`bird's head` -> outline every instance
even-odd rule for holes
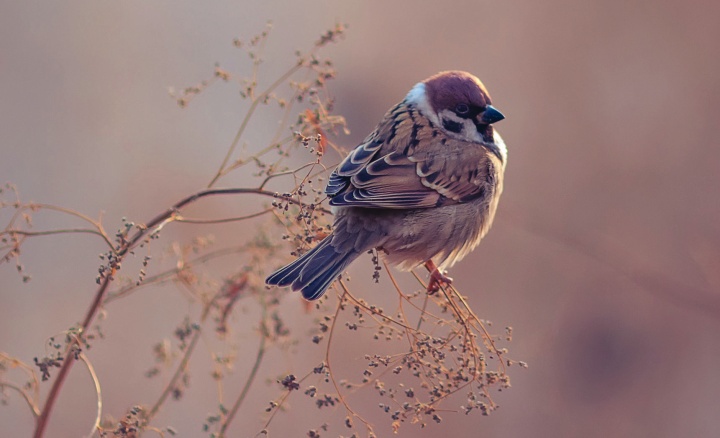
[[[468,141],[480,143],[492,143],[494,138],[492,124],[504,119],[504,115],[491,105],[491,99],[485,87],[479,79],[471,74],[461,71],[448,71],[439,73],[419,83],[411,90],[406,99],[408,103],[416,105],[420,111],[434,123],[438,125],[448,136]]]

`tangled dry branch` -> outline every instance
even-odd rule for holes
[[[233,317],[239,302],[256,310],[258,341],[244,385],[230,403],[224,403],[224,393],[231,394],[236,389],[223,387],[225,372],[236,358],[212,353],[219,390],[218,411],[208,416],[202,427],[211,436],[224,437],[248,399],[251,387],[260,377],[267,351],[303,342],[303,336],[290,332],[280,305],[288,297],[285,292],[265,287],[261,279],[277,264],[275,260],[304,252],[331,230],[328,211],[323,205],[322,178],[333,165],[324,162],[328,150],[344,153],[332,140],[330,135],[346,129],[343,117],[331,114],[333,104],[325,85],[335,74],[331,61],[318,58],[317,51],[342,37],[345,27],[338,25],[321,36],[308,53],[297,53],[293,66],[264,88],[259,87],[263,51],[269,34],[269,27],[246,42],[235,40],[234,46],[245,51],[250,61],[250,76],[236,75],[216,66],[210,79],[171,94],[181,108],[214,83],[235,82],[248,108],[217,170],[206,187],[172,205],[147,222],[123,221],[115,234],[107,233],[102,216],[96,219],[63,207],[23,201],[15,187],[6,184],[1,193],[0,212],[8,213],[0,238],[0,264],[14,263],[24,282],[32,279],[21,262],[23,245],[28,239],[55,234],[93,234],[105,244],[96,280],[98,287],[81,323],[49,340],[45,357],[35,359],[34,367],[3,353],[0,357],[0,388],[21,394],[36,419],[35,437],[43,437],[52,411],[74,362],[81,360],[93,376],[99,405],[92,432],[101,436],[134,437],[146,430],[164,436],[174,434],[174,428],[155,426],[156,416],[169,399],[181,399],[189,383],[190,361],[205,333],[214,333],[218,340],[228,339],[232,333]],[[443,287],[439,293],[428,295],[421,274],[415,273],[416,287],[402,288],[377,255],[372,252],[374,280],[378,281],[383,270],[396,299],[390,312],[371,302],[342,279],[310,312],[318,323],[306,342],[321,346],[316,365],[299,377],[289,373],[278,379],[278,394],[269,402],[259,434],[266,434],[291,397],[307,399],[325,416],[326,408],[336,406],[348,413],[341,425],[357,437],[362,431],[374,437],[377,422],[355,405],[358,397],[377,397],[380,412],[396,432],[404,422],[425,426],[428,421],[442,422],[441,412],[457,411],[487,415],[497,407],[492,392],[510,387],[507,367],[515,363],[501,345],[511,340],[512,328],[506,327],[501,334],[493,334],[491,324],[475,315],[465,297],[454,287]],[[119,421],[103,415],[100,385],[85,350],[103,336],[97,316],[115,302],[139,291],[164,284],[175,284],[203,305],[198,318],[187,317],[177,326],[173,341],[161,341],[153,348],[157,363],[146,374],[149,379],[170,369],[168,382],[152,404],[133,406]],[[199,237],[187,244],[170,244],[173,266],[165,268],[151,256],[164,229],[173,223],[208,224],[250,220],[264,217],[282,232],[282,239],[271,238],[262,226],[254,238],[239,245],[217,248],[211,239]],[[211,218],[189,218],[184,215],[187,206],[215,196],[247,196],[268,200],[257,210],[237,217]],[[369,334],[370,342],[385,343],[373,352],[362,353],[366,365],[359,375],[351,374],[337,365],[338,338],[347,335]],[[265,106],[281,109],[279,128],[265,145],[254,151],[239,148],[245,135]],[[73,228],[35,230],[32,221],[33,215],[55,213],[72,216],[83,225]],[[240,258],[243,266],[219,282],[209,282],[202,268],[224,257]],[[241,171],[254,176],[258,183],[253,187],[215,188],[229,173]],[[146,251],[136,275],[122,276],[130,257],[140,250]],[[7,380],[4,371],[11,368],[22,368],[29,377],[24,387]],[[38,373],[52,385],[45,401],[40,401]],[[310,156],[311,160],[300,166],[290,164],[289,156]],[[287,188],[282,193],[268,189],[272,182]],[[309,430],[307,436],[319,436],[320,430]],[[324,422],[319,429],[331,427]]]

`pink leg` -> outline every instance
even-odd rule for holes
[[[445,275],[441,272],[432,260],[430,260],[425,263],[426,270],[427,268],[430,273],[430,277],[427,288],[427,293],[432,294],[438,291],[443,283],[449,285],[453,282],[452,278]]]

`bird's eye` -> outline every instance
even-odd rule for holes
[[[456,114],[460,115],[464,115],[469,113],[470,109],[468,105],[464,103],[460,103],[456,105],[455,110]]]

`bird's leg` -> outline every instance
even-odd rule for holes
[[[426,268],[430,273],[430,277],[427,288],[427,293],[432,294],[439,290],[442,283],[449,285],[453,282],[452,278],[445,275],[439,269],[432,260],[429,260],[424,264]]]

